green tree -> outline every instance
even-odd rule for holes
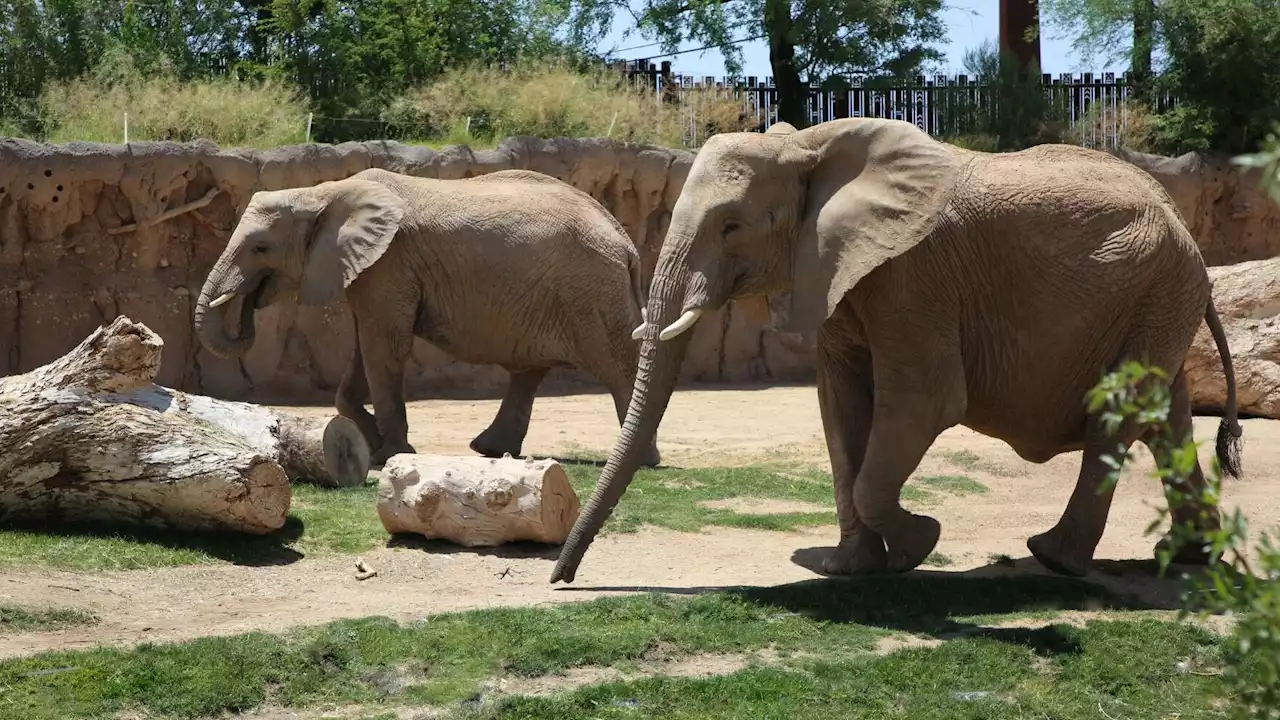
[[[1144,101],[1149,101],[1153,89],[1154,69],[1153,60],[1159,40],[1158,25],[1159,12],[1157,0],[1040,0],[1040,10],[1045,24],[1068,30],[1074,35],[1072,46],[1082,60],[1100,58],[1108,64],[1127,57],[1135,93]]]
[[[583,42],[598,40],[609,30],[615,11],[632,12],[641,35],[658,39],[664,52],[674,52],[683,41],[694,41],[718,48],[725,58],[728,73],[741,73],[741,42],[746,39],[766,38],[778,97],[779,118],[801,128],[808,124],[807,100],[809,83],[838,84],[840,76],[849,74],[901,78],[918,73],[924,62],[942,58],[935,45],[945,38],[945,28],[938,17],[943,0],[647,0],[637,13],[623,0],[577,0],[572,20],[573,36]]]
[[[1159,83],[1178,99],[1178,106],[1157,118],[1156,132],[1167,153],[1210,150],[1229,153],[1245,153],[1255,151],[1280,114],[1280,0],[1162,0],[1159,10],[1159,22],[1166,59]]]

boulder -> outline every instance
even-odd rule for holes
[[[1213,283],[1213,299],[1226,334],[1236,379],[1239,410],[1242,415],[1280,419],[1280,257],[1208,269]],[[1226,387],[1220,358],[1207,324],[1202,323],[1185,362],[1192,403],[1198,413],[1220,413],[1225,405]]]

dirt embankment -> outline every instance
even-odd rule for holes
[[[123,313],[157,331],[167,342],[158,383],[215,397],[281,402],[330,403],[353,343],[351,320],[343,302],[316,309],[284,304],[259,314],[256,346],[240,363],[220,360],[201,349],[191,333],[192,303],[253,192],[344,178],[369,167],[443,178],[467,177],[510,168],[534,169],[567,181],[595,196],[622,221],[644,258],[647,281],[693,155],[686,151],[630,146],[605,140],[510,138],[495,150],[474,152],[456,147],[440,151],[388,142],[293,146],[266,151],[220,150],[211,143],[135,143],[128,146],[75,143],[59,147],[13,140],[0,140],[0,373],[24,372],[62,355],[98,326]],[[1257,180],[1216,159],[1126,156],[1158,177],[1174,194],[1213,265],[1280,255],[1280,212],[1256,190]],[[735,303],[699,323],[682,373],[688,381],[791,381],[811,379],[811,358],[802,350],[785,345],[770,327],[763,302]],[[455,392],[493,397],[505,382],[502,370],[459,363],[419,340],[406,379],[411,398]],[[548,385],[584,382],[582,374],[565,371]],[[206,205],[169,218],[165,213],[211,197]]]

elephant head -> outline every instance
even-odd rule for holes
[[[782,122],[765,133],[727,133],[710,137],[697,154],[673,211],[651,284],[645,322],[635,333],[643,342],[632,397],[619,438],[592,492],[562,549],[550,582],[573,580],[582,556],[633,478],[642,452],[655,434],[673,390],[693,326],[701,315],[741,296],[789,294],[774,314],[782,330],[793,332],[810,342],[847,292],[876,267],[916,246],[932,232],[972,154],[939,142],[907,122],[860,118],[833,121],[798,131]]]
[[[219,357],[232,358],[247,352],[254,341],[253,312],[283,297],[296,296],[302,304],[319,305],[331,300],[384,254],[400,226],[404,211],[403,201],[385,185],[355,177],[306,187],[255,193],[222,253],[204,283],[195,310],[195,328],[203,346]],[[241,298],[238,339],[229,338],[223,328],[227,302]]]

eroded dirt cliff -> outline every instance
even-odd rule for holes
[[[622,222],[643,256],[647,284],[673,207],[694,156],[691,152],[625,145],[606,140],[510,138],[492,152],[453,147],[441,151],[389,142],[294,146],[265,151],[221,150],[211,143],[134,143],[128,146],[79,143],[55,146],[12,140],[0,140],[0,372],[23,372],[61,356],[98,326],[123,313],[157,331],[167,342],[158,383],[217,397],[273,402],[330,402],[352,347],[352,322],[342,301],[320,309],[281,304],[258,314],[256,347],[239,362],[221,360],[201,349],[192,332],[192,306],[205,277],[254,192],[340,179],[372,166],[428,177],[461,178],[511,168],[529,168],[568,181],[599,199]],[[1174,195],[1212,265],[1280,256],[1280,210],[1256,191],[1257,181],[1222,162],[1183,157],[1126,156],[1156,176]],[[810,355],[770,329],[764,302],[736,302],[699,323],[682,374],[687,381],[807,380],[812,376]],[[464,393],[491,396],[501,391],[505,375],[500,369],[462,364],[419,340],[406,378],[410,397]],[[203,207],[155,222],[166,212],[207,199]],[[582,374],[558,373],[560,384],[583,382]]]

